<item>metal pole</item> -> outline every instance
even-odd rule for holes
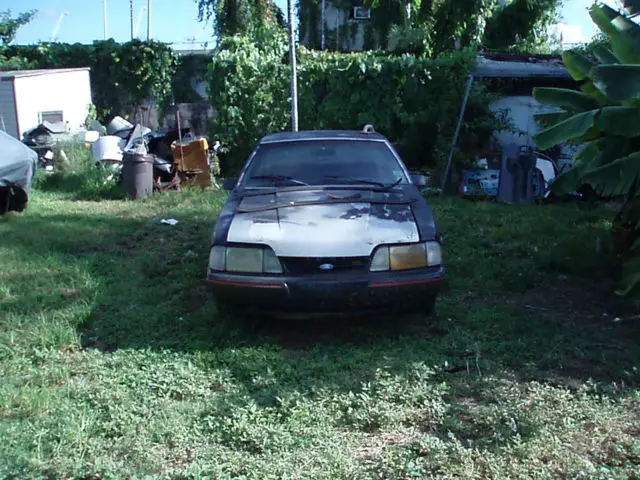
[[[151,5],[152,1],[151,0],[147,0],[147,41],[149,42],[151,39]]]
[[[457,124],[453,138],[449,154],[446,168],[443,177],[441,185],[441,190],[440,194],[443,194],[451,166],[453,156],[457,142],[458,137],[461,126],[462,121],[464,112],[465,112],[472,84],[474,79],[473,75],[468,75],[467,80],[463,101],[461,107]]]
[[[108,30],[107,9],[107,0],[103,0],[103,18],[104,36],[104,40],[107,40],[108,36]]]
[[[293,4],[292,0],[287,0],[288,8],[288,21],[289,43],[291,70],[291,123],[292,131],[297,132],[298,130],[298,114],[297,91],[297,76],[296,53],[296,47],[294,35],[294,28],[293,23],[294,19]]]
[[[135,39],[134,38],[134,23],[133,4],[133,0],[129,0],[130,6],[130,26],[131,40]]]
[[[322,0],[321,5],[321,50],[325,50],[325,0]]]

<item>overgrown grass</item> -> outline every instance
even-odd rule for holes
[[[69,143],[57,144],[55,151],[55,171],[49,172],[42,169],[37,170],[34,180],[34,187],[44,192],[55,192],[71,199],[81,200],[124,199],[124,192],[122,187],[117,181],[117,175],[107,167],[96,165],[92,157],[91,150],[82,143]]]
[[[493,478],[497,479],[632,478],[640,475],[639,321],[630,319],[636,310],[611,296],[611,261],[607,253],[607,212],[571,204],[536,207],[505,206],[448,199],[431,201],[444,234],[450,284],[432,318],[375,318],[346,322],[253,324],[241,318],[220,318],[203,282],[211,226],[224,199],[223,193],[192,191],[160,194],[146,201],[80,201],[72,191],[35,191],[27,212],[0,219],[0,478],[9,478],[297,478],[330,479]],[[159,223],[163,217],[180,221],[173,227]]]

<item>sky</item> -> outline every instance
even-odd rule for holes
[[[0,11],[10,10],[15,14],[25,10],[38,9],[38,15],[32,22],[19,30],[15,43],[27,44],[51,40],[58,24],[57,41],[73,43],[78,42],[87,43],[104,38],[103,9],[103,0],[13,0],[0,0]],[[151,0],[151,37],[157,40],[174,43],[175,47],[180,49],[201,48],[205,42],[213,43],[211,26],[197,21],[198,11],[195,0]],[[596,32],[587,11],[593,0],[565,0],[561,13],[562,21],[559,27],[565,43],[576,43],[588,41]],[[118,41],[127,41],[130,37],[130,17],[129,0],[106,0],[107,6],[108,36]],[[134,20],[134,29],[138,26],[138,37],[145,38],[147,30],[147,0],[133,0]],[[279,7],[286,11],[286,0],[275,0]],[[614,0],[608,0],[604,2],[615,6]]]

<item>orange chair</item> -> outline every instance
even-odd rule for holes
[[[188,183],[201,186],[203,188],[211,187],[213,183],[210,170],[208,151],[208,142],[204,137],[181,145],[177,142],[171,143],[171,149],[174,160],[175,171]]]

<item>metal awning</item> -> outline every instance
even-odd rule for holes
[[[544,60],[535,62],[509,61],[503,61],[491,60],[481,56],[476,57],[476,65],[472,74],[468,75],[461,107],[445,170],[442,181],[441,193],[445,192],[444,191],[459,133],[472,85],[475,78],[510,78],[514,79],[533,78],[553,78],[570,79],[571,77],[565,67],[557,61]]]

